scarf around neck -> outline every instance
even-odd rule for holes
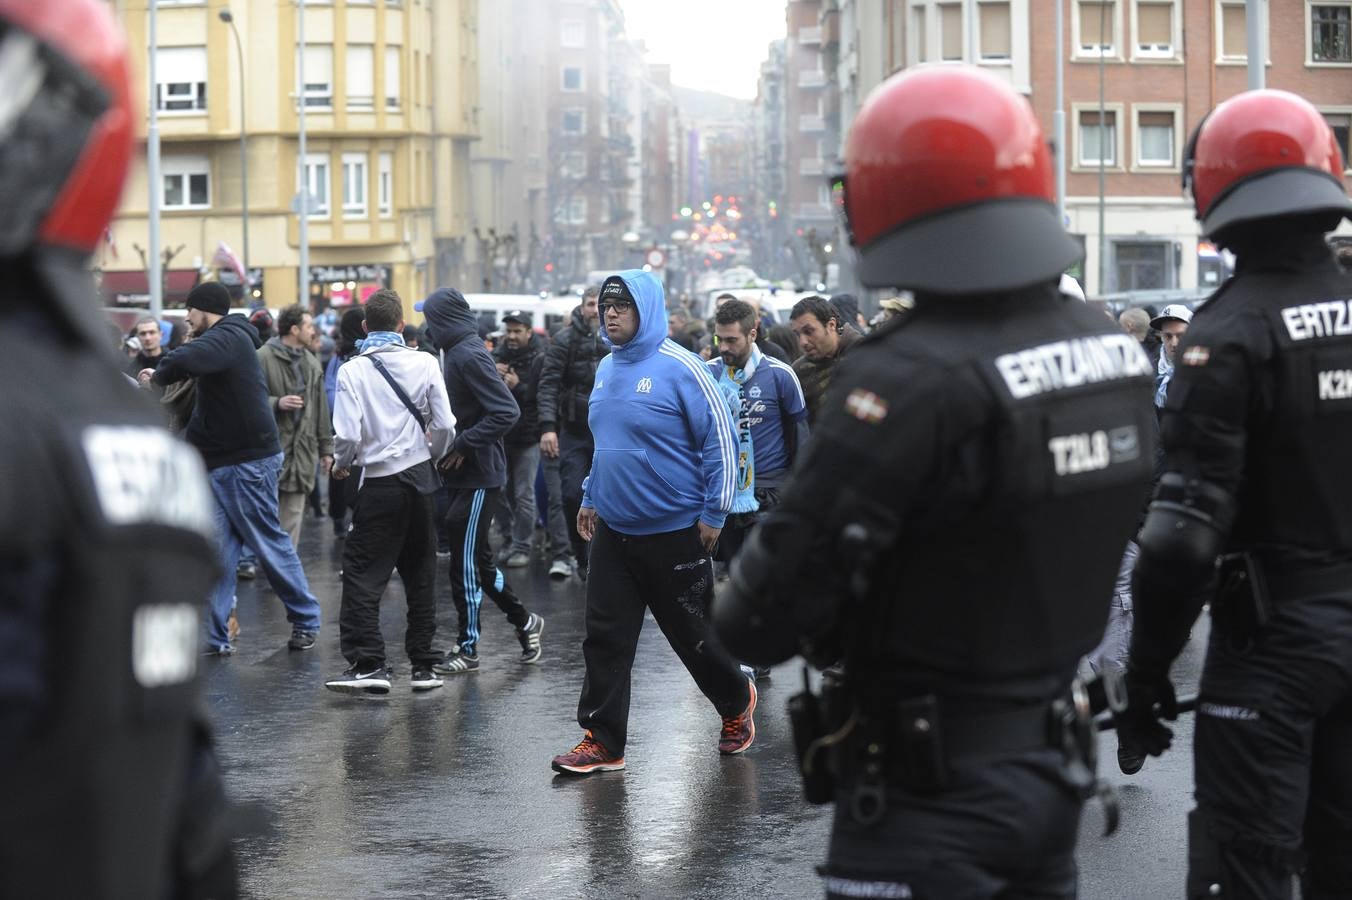
[[[396,344],[406,347],[402,334],[397,332],[383,331],[375,331],[369,333],[365,338],[357,341],[356,346],[359,352],[364,352],[379,347],[391,344]]]
[[[1168,359],[1162,347],[1158,360],[1156,389],[1154,401],[1157,408],[1163,408],[1166,402],[1168,389],[1174,370],[1174,366]]]
[[[726,365],[720,365],[719,384],[721,390],[737,424],[738,454],[738,466],[735,497],[731,509],[731,513],[746,513],[758,511],[759,505],[754,493],[754,455],[750,424],[750,411],[745,394],[745,385],[754,374],[764,355],[754,344],[746,365],[740,369],[734,369]]]

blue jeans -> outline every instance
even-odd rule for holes
[[[215,505],[218,544],[223,571],[212,598],[208,627],[208,645],[218,647],[227,643],[227,621],[235,593],[237,563],[244,546],[253,551],[271,586],[286,606],[288,620],[297,628],[318,632],[321,623],[319,603],[311,592],[294,546],[279,522],[277,484],[284,454],[279,452],[273,457],[212,469],[209,474]]]

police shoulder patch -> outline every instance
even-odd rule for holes
[[[860,388],[856,388],[846,397],[845,408],[847,413],[859,420],[871,424],[877,424],[886,418],[888,411],[888,405],[886,401],[874,392]]]
[[[1185,350],[1181,357],[1181,364],[1189,366],[1205,366],[1209,362],[1210,356],[1210,350],[1207,346],[1195,345]]]

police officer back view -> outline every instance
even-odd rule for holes
[[[1303,855],[1305,900],[1352,896],[1352,482],[1346,467],[1352,448],[1352,278],[1338,268],[1322,236],[1352,211],[1341,183],[1343,165],[1335,138],[1321,114],[1303,99],[1282,91],[1254,91],[1222,103],[1203,121],[1190,145],[1185,166],[1203,233],[1237,255],[1236,275],[1198,311],[1179,349],[1161,425],[1166,467],[1142,532],[1135,579],[1136,625],[1128,667],[1129,707],[1118,723],[1121,737],[1158,756],[1171,738],[1155,713],[1172,718],[1176,706],[1168,672],[1205,600],[1211,598],[1213,626],[1199,696],[1195,743],[1196,808],[1190,817],[1188,897],[1288,898]]]
[[[794,727],[805,775],[834,768],[836,814],[826,873],[828,897],[1069,898],[1077,893],[1073,850],[1082,802],[1093,786],[1091,739],[1064,706],[1079,659],[1102,635],[1119,560],[1149,487],[1152,436],[1149,363],[1135,340],[1086,307],[1059,294],[1056,280],[1079,251],[1057,223],[1049,155],[1028,102],[993,77],[964,66],[912,70],[888,80],[864,105],[850,133],[846,154],[846,210],[865,285],[912,288],[917,298],[913,313],[864,339],[838,375],[781,505],[763,518],[738,560],[713,617],[731,653],[750,662],[771,665],[800,651],[818,665],[844,654],[845,684],[827,700],[826,723],[812,742]]]
[[[0,286],[4,307],[0,381],[11,387],[0,403],[7,426],[0,433],[0,655],[0,790],[6,816],[21,829],[0,843],[0,897],[233,897],[233,864],[219,814],[224,802],[204,723],[197,715],[197,641],[203,603],[216,574],[210,497],[200,457],[166,431],[155,403],[137,395],[116,372],[85,264],[115,211],[131,155],[133,130],[125,45],[107,4],[94,0],[0,0],[0,68],[6,94],[0,109]]]

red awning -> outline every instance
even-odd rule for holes
[[[124,305],[138,306],[144,304],[149,294],[147,272],[138,270],[132,271],[107,271],[102,274],[101,292],[105,305],[113,306]],[[182,306],[188,294],[198,282],[199,274],[197,269],[171,270],[166,273],[166,287],[163,299],[165,306]]]

